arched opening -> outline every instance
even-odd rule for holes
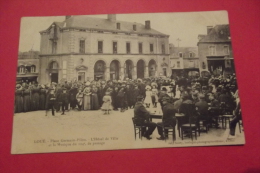
[[[151,59],[153,60],[150,60],[148,65],[149,73],[149,77],[155,77],[156,73],[156,64],[155,60]]]
[[[144,78],[145,63],[143,60],[139,60],[137,63],[137,78]]]
[[[127,60],[125,63],[125,77],[131,79],[133,78],[133,71],[134,65],[132,61],[131,60]]]
[[[110,65],[110,79],[114,80],[114,79],[118,80],[120,76],[120,64],[118,60],[113,60]]]
[[[104,61],[100,60],[96,62],[94,68],[94,78],[98,80],[99,79],[105,79],[105,73],[106,65]]]
[[[58,74],[59,66],[57,62],[56,61],[52,61],[49,65],[49,70],[51,83],[52,82],[58,83]]]

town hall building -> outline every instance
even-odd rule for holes
[[[143,78],[155,76],[170,76],[171,68],[169,65],[169,35],[161,33],[151,28],[151,22],[148,20],[143,24],[116,20],[116,14],[109,14],[107,19],[98,18],[94,18],[86,16],[66,16],[65,21],[61,22],[53,22],[51,26],[45,30],[40,32],[41,36],[40,57],[40,62],[39,83],[59,82],[63,79],[68,81],[73,80],[83,81],[98,79],[102,79],[109,80],[131,78],[129,79]]]

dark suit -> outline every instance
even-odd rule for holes
[[[143,133],[144,137],[145,135],[146,137],[151,135],[155,129],[156,128],[156,124],[152,122],[149,121],[149,118],[150,114],[146,109],[142,103],[143,102],[137,101],[139,102],[136,102],[134,110],[134,116],[136,125],[140,125],[148,127],[148,129],[144,135]],[[142,129],[143,132],[146,129]]]
[[[164,137],[163,135],[163,131],[162,127],[164,126],[168,126],[172,125],[174,128],[176,124],[176,120],[175,113],[177,113],[177,110],[175,109],[173,104],[167,103],[163,108],[163,113],[162,122],[157,123],[157,127],[159,135],[162,137]],[[167,130],[166,133],[168,133]]]

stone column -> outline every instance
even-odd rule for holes
[[[134,65],[132,75],[133,79],[137,79],[137,67],[135,66]]]
[[[148,69],[149,71],[148,66],[145,66],[145,67],[144,71],[145,69],[144,73],[144,77],[147,78],[149,77],[149,73]]]
[[[120,67],[120,80],[124,80],[125,76],[124,71],[124,67]]]
[[[106,67],[105,72],[105,80],[107,80],[105,81],[110,80],[110,67]]]

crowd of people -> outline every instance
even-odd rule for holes
[[[171,103],[171,108],[178,112],[182,112],[182,104],[194,104],[201,117],[207,116],[210,111],[213,118],[210,119],[211,123],[218,127],[219,125],[216,116],[219,112],[214,111],[214,108],[225,108],[226,113],[232,113],[239,104],[238,92],[236,78],[235,74],[225,77],[221,76],[201,77],[199,75],[195,76],[182,76],[174,78],[160,77],[154,77],[143,79],[136,79],[134,80],[127,78],[123,81],[119,80],[98,80],[82,82],[75,81],[71,82],[66,81],[59,83],[54,83],[43,85],[36,82],[29,83],[25,82],[16,85],[15,98],[15,113],[34,111],[41,110],[46,110],[46,117],[48,112],[51,108],[53,116],[60,111],[63,116],[66,111],[76,109],[80,111],[83,110],[103,110],[105,114],[109,114],[110,110],[119,111],[123,112],[128,109],[133,109],[134,107],[138,107],[138,100],[140,108],[140,98],[143,98],[142,103],[145,108],[156,108],[159,104],[162,110],[162,112],[166,103]],[[162,135],[161,129],[159,127],[158,133]],[[164,135],[159,138],[164,140]],[[149,139],[149,134],[145,136]],[[212,109],[209,111],[209,105]]]

